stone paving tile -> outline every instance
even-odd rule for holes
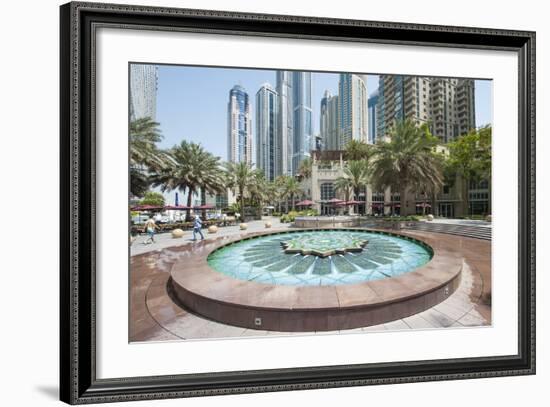
[[[251,329],[246,329],[241,333],[241,337],[246,337],[251,336],[249,337],[256,336],[264,336],[268,335],[268,331],[257,330]]]
[[[202,324],[200,328],[194,330],[186,335],[187,339],[214,338],[223,338],[240,337],[246,329],[246,328],[230,326],[231,325],[226,325],[212,321],[207,321],[207,324]]]
[[[387,323],[384,324],[385,329],[388,330],[409,330],[410,326],[405,323],[402,319],[401,319]]]
[[[445,303],[441,303],[433,307],[433,309],[443,314],[453,321],[455,321],[465,315],[467,311],[463,311],[454,307],[451,306]]]
[[[446,300],[438,305],[438,307],[440,306],[453,308],[462,313],[463,314],[468,312],[473,309],[475,304],[468,299],[461,299],[457,297],[451,296]]]
[[[428,310],[418,314],[416,314],[423,318],[435,327],[449,327],[456,321],[443,314],[433,308]]]
[[[485,319],[476,315],[471,313],[468,313],[461,318],[456,322],[458,322],[464,326],[477,326],[488,325],[485,321]]]
[[[418,314],[402,319],[411,329],[426,329],[440,327],[434,325],[424,318]]]
[[[373,332],[378,331],[378,332],[387,330],[386,329],[386,326],[383,324],[379,324],[381,325],[376,325],[367,327],[363,327],[362,330],[365,332]]]
[[[169,322],[165,323],[164,326],[166,329],[179,337],[185,339],[185,338],[196,337],[195,332],[200,329],[209,322],[208,320],[198,317],[192,314],[186,313],[186,315],[175,318]]]

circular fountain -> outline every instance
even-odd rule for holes
[[[211,319],[228,324],[257,329],[281,331],[320,331],[346,329],[379,324],[418,313],[442,301],[459,285],[462,261],[450,251],[440,253],[427,242],[400,235],[383,232],[353,229],[325,230],[321,229],[252,234],[245,238],[221,239],[202,247],[191,255],[191,260],[174,264],[169,285],[173,299],[185,308]]]
[[[385,234],[362,231],[338,230],[321,230],[316,231],[292,232],[266,236],[245,240],[221,248],[208,255],[208,263],[214,270],[236,279],[274,285],[321,286],[352,284],[394,277],[413,270],[427,263],[432,258],[431,249],[421,243]]]

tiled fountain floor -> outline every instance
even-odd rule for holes
[[[188,255],[186,250],[167,247],[163,249],[131,257],[131,308],[130,341],[156,341],[213,338],[286,335],[332,334],[336,332],[297,332],[293,333],[248,329],[226,325],[200,317],[180,308],[171,301],[166,292],[166,284],[172,264]],[[463,255],[464,264],[460,286],[450,297],[441,303],[425,311],[406,318],[379,325],[342,331],[339,333],[354,332],[372,332],[388,330],[419,329],[433,329],[437,328],[482,326],[491,324],[490,242],[470,238],[438,234],[438,239],[450,239],[455,246]],[[408,231],[404,234],[421,237],[430,234],[426,232]]]

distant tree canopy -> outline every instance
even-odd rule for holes
[[[161,193],[150,191],[145,193],[143,199],[139,202],[141,206],[142,205],[163,206],[165,205],[165,201],[164,197]]]
[[[490,126],[486,126],[477,130],[473,130],[466,134],[449,143],[449,150],[448,165],[450,169],[467,180],[489,179],[491,176],[491,168],[492,156],[491,152],[492,136],[492,130]]]

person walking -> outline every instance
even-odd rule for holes
[[[199,233],[201,237],[201,240],[204,240],[204,238],[201,228],[202,230],[202,222],[198,214],[195,217],[193,229],[193,241],[196,241],[196,233]]]
[[[147,221],[144,226],[144,232],[146,232],[148,236],[148,237],[144,242],[144,244],[154,243],[155,242],[154,237],[156,229],[160,229],[158,225],[156,225],[155,220],[151,216]]]

